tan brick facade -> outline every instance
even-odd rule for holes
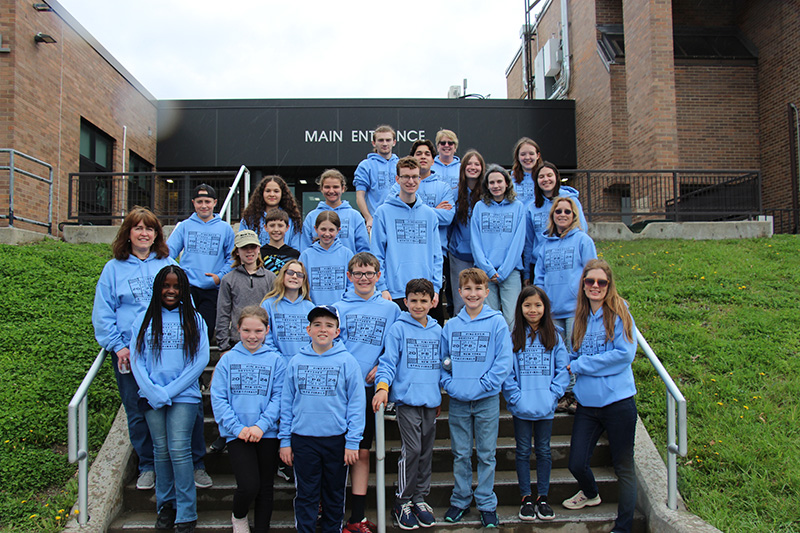
[[[791,192],[789,138],[787,106],[790,102],[800,106],[800,5],[797,1],[777,2],[770,0],[707,0],[590,0],[568,2],[572,77],[567,98],[575,99],[578,163],[580,168],[609,169],[673,169],[682,168],[762,170],[764,207],[791,207]],[[678,28],[737,28],[758,50],[758,62],[675,61],[673,53],[673,32]],[[623,25],[625,42],[625,63],[606,65],[598,52],[599,25]],[[560,0],[554,0],[538,24],[539,48],[561,21]],[[508,79],[509,98],[520,97],[510,90],[517,82]],[[514,65],[508,69],[510,77],[522,72]]]
[[[34,157],[53,166],[55,181],[53,207],[54,234],[58,223],[67,220],[68,174],[79,170],[80,126],[82,117],[114,139],[113,171],[122,171],[124,158],[126,169],[131,150],[154,164],[156,157],[156,107],[150,96],[137,88],[81,35],[55,11],[41,12],[32,7],[32,3],[19,0],[0,0],[0,30],[3,36],[3,46],[12,49],[7,53],[0,53],[0,148],[11,148]],[[47,203],[47,188],[28,179],[18,178],[15,184],[15,215],[46,221]],[[0,173],[0,210],[8,214],[8,171]],[[56,38],[56,44],[35,43],[33,37],[40,31]],[[15,220],[15,227],[40,231],[44,229]],[[127,131],[125,154],[122,148],[124,127]],[[26,163],[23,168],[32,170]],[[0,225],[8,225],[4,219]]]

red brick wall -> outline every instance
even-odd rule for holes
[[[791,207],[791,185],[790,139],[787,108],[789,102],[800,107],[800,11],[797,1],[780,2],[765,0],[748,2],[740,14],[739,28],[755,44],[759,51],[758,68],[758,109],[760,132],[763,203],[765,207],[780,208]]]
[[[705,27],[713,27],[736,26],[736,19],[737,13],[745,2],[741,0],[672,0],[672,13],[674,26]]]
[[[596,0],[595,5],[597,24],[602,25],[623,24],[622,0]]]
[[[741,66],[699,66],[675,66],[675,77],[677,108],[679,159],[679,168],[726,169],[760,169],[757,67]]]
[[[11,20],[14,26],[12,52],[0,58],[4,70],[10,55],[13,61],[11,68],[0,72],[10,74],[14,84],[10,93],[5,86],[7,76],[0,77],[0,112],[5,120],[12,121],[11,134],[0,138],[2,148],[13,148],[50,164],[54,167],[55,179],[53,213],[54,225],[67,219],[68,173],[79,171],[80,124],[82,116],[115,139],[113,158],[114,171],[122,171],[123,158],[127,161],[129,154],[122,154],[123,126],[127,126],[127,147],[151,162],[155,162],[156,144],[156,106],[149,101],[54,12],[37,12],[29,2],[18,0],[0,0],[0,11],[4,21]],[[17,215],[41,220],[46,217],[47,195],[28,180],[17,180],[15,187],[15,211]],[[36,44],[32,37],[38,32],[48,33],[58,41],[54,44]],[[25,223],[15,222],[15,226],[26,229],[38,229]],[[0,178],[7,183],[7,173]],[[5,13],[15,14],[6,20]],[[7,123],[1,123],[5,132]]]

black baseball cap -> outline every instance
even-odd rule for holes
[[[217,199],[217,194],[214,188],[204,183],[203,183],[194,188],[192,196],[193,200],[199,197],[209,197],[213,199]]]
[[[339,315],[337,310],[334,306],[328,305],[318,305],[309,312],[307,316],[308,321],[311,322],[317,317],[326,315],[334,318],[337,320],[337,324],[340,320]]]

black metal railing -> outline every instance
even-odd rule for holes
[[[773,218],[773,233],[778,234],[796,234],[800,233],[800,210],[789,208],[765,208],[763,214]]]
[[[592,222],[609,221],[623,222],[630,226],[642,225],[657,220],[678,222],[683,221],[717,221],[750,219],[762,214],[761,197],[761,176],[759,171],[719,170],[579,170],[562,170],[562,178],[568,178],[568,184],[580,190],[580,198],[587,220]]]
[[[199,184],[206,183],[216,190],[220,206],[228,193],[236,175],[236,170],[225,171],[155,172],[97,173],[91,172],[69,173],[68,218],[80,224],[109,225],[114,220],[122,219],[133,206],[138,205],[150,208],[159,218],[163,224],[174,224],[190,215],[194,211],[191,202],[191,191]],[[245,204],[244,184],[240,184],[232,202],[232,217],[238,219]]]

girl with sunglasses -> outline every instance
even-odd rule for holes
[[[556,197],[553,202],[549,215],[548,229],[545,240],[540,249],[534,270],[535,277],[534,284],[544,289],[552,303],[552,313],[555,324],[565,332],[565,340],[568,349],[572,349],[570,343],[581,276],[584,267],[590,260],[598,258],[594,242],[580,227],[575,200],[569,197]],[[573,381],[569,384],[566,397],[559,402],[558,412],[568,410],[572,412],[576,408],[571,394]]]
[[[570,363],[567,368],[576,378],[574,390],[578,403],[573,425],[570,448],[569,469],[579,484],[579,492],[561,504],[568,509],[578,509],[601,504],[598,487],[590,467],[590,461],[599,437],[603,432],[607,434],[613,465],[619,484],[618,512],[613,532],[626,533],[631,531],[636,499],[636,481],[633,456],[637,410],[635,400],[636,388],[631,366],[636,350],[636,327],[625,300],[617,293],[611,269],[605,261],[594,259],[587,263],[580,277],[581,293],[578,297],[572,343],[577,349],[570,357]]]
[[[297,260],[290,260],[281,269],[274,283],[273,288],[262,300],[261,305],[268,313],[270,328],[265,342],[284,357],[286,362],[301,350],[299,349],[309,343],[305,327],[308,325],[307,315],[314,307],[310,297],[310,292],[307,272],[303,263]]]

